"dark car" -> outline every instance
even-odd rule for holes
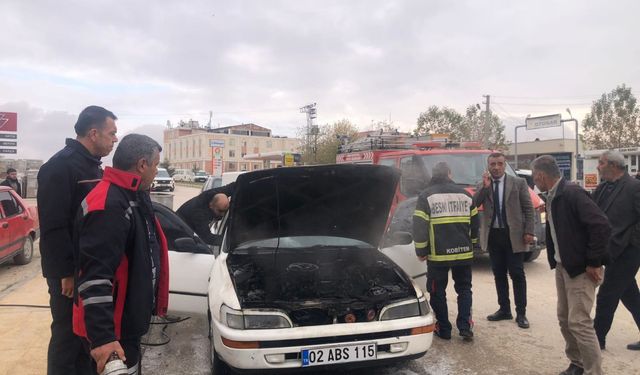
[[[33,243],[39,236],[39,222],[36,208],[29,205],[9,187],[0,186],[0,264],[13,260],[14,263],[20,265],[28,264],[32,260],[34,247]]]

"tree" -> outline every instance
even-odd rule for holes
[[[159,167],[166,169],[169,174],[170,175],[172,176],[174,174],[175,170],[175,168],[171,167],[170,162],[168,158],[165,158],[159,165]]]
[[[462,131],[464,140],[477,141],[483,143],[483,145],[486,139],[489,149],[506,149],[506,138],[504,132],[505,128],[498,116],[492,113],[489,119],[488,132],[486,135],[484,129],[485,123],[487,118],[486,111],[481,110],[478,105],[470,105],[467,109],[463,123],[463,127]]]
[[[481,110],[477,105],[472,105],[468,107],[464,116],[453,109],[445,107],[441,109],[436,106],[429,107],[427,111],[420,114],[417,121],[417,126],[413,133],[418,136],[433,134],[448,134],[450,140],[457,141],[475,141],[484,142],[486,137],[489,147],[493,149],[500,149],[505,148],[505,143],[504,126],[498,116],[491,114],[489,121],[489,132],[485,136],[484,129],[486,118],[486,112]]]
[[[451,140],[458,140],[462,139],[462,134],[461,130],[463,121],[463,116],[453,109],[445,107],[441,109],[436,106],[431,106],[424,112],[420,113],[417,122],[417,126],[413,133],[417,136],[422,136],[430,134],[448,134]]]
[[[357,127],[348,120],[344,119],[333,123],[321,126],[319,128],[318,134],[310,137],[310,145],[306,148],[306,136],[304,133],[300,138],[303,140],[302,145],[302,151],[309,149],[308,153],[303,154],[302,158],[305,164],[334,164],[336,159],[338,148],[342,143],[343,138],[348,141],[352,140],[358,132]],[[301,131],[306,131],[306,128]]]
[[[637,146],[640,142],[640,110],[630,87],[623,85],[617,87],[609,93],[605,93],[597,100],[592,103],[591,112],[587,114],[582,123],[584,131],[584,140],[592,147],[596,149],[604,149]]]

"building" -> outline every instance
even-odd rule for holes
[[[272,130],[255,124],[245,124],[215,128],[208,128],[200,127],[196,121],[190,121],[177,127],[166,129],[164,133],[163,158],[168,160],[172,168],[194,169],[203,170],[210,174],[219,173],[221,168],[224,172],[239,171],[249,171],[263,168],[263,161],[245,160],[243,155],[277,151],[288,152],[297,152],[300,147],[300,139],[284,137],[272,135]]]
[[[517,147],[517,166],[515,163],[516,147],[515,143],[510,144],[506,156],[508,162],[516,169],[530,169],[530,165],[533,160],[539,156],[547,154],[553,156],[556,160],[564,178],[568,180],[576,180],[575,156],[576,148],[576,144],[575,139],[559,138],[560,139],[538,140],[527,142],[518,142]],[[584,154],[584,148],[582,142],[579,143],[579,154]]]

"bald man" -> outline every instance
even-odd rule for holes
[[[214,245],[215,236],[211,232],[210,227],[211,223],[221,219],[229,208],[229,199],[235,188],[235,182],[221,187],[208,190],[191,199],[183,204],[176,212],[194,231],[206,244]]]

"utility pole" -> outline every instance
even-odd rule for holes
[[[489,147],[490,122],[491,121],[490,98],[489,94],[482,96],[487,99],[482,103],[486,105],[485,110],[485,121],[483,129],[483,146],[485,149]]]
[[[316,107],[316,103],[312,103],[300,108],[300,113],[306,113],[307,126],[306,129],[306,152],[308,156],[310,156],[311,146],[311,136],[314,130],[313,124],[313,120],[317,117]],[[309,160],[311,159],[306,159]]]

